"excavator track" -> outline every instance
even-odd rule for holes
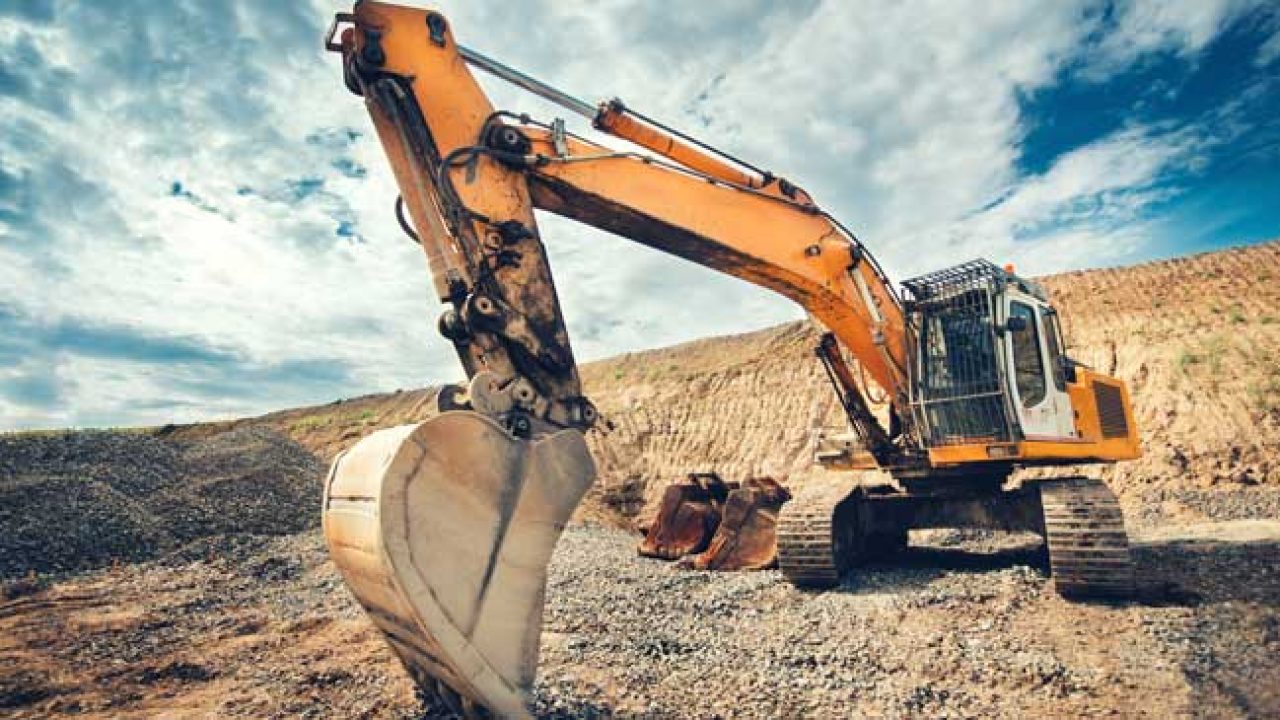
[[[1124,598],[1132,596],[1134,589],[1134,573],[1122,511],[1115,496],[1102,481],[1086,478],[1069,478],[1043,482],[1039,484],[1045,528],[1045,536],[1055,588],[1060,595],[1075,598]]]
[[[777,531],[777,551],[779,568],[788,581],[797,587],[822,588],[835,586],[853,562],[856,549],[855,499],[848,485],[817,483],[799,493],[785,505],[779,515]]]

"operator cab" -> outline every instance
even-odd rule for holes
[[[1060,323],[1041,286],[984,260],[978,260],[903,282],[909,296],[905,304],[916,342],[912,406],[929,447],[1028,440],[1074,441],[1078,437],[1067,385],[1072,366],[1064,354]]]

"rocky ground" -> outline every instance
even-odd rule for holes
[[[0,436],[0,578],[33,573],[55,575],[117,563],[150,558],[201,537],[228,534],[289,534],[316,527],[319,522],[319,479],[326,466],[309,451],[269,427],[247,426],[192,441],[171,441],[165,431],[101,432],[55,432]]]
[[[1051,592],[1034,544],[952,543],[942,536],[853,576],[833,592],[807,593],[794,590],[775,572],[722,575],[687,572],[633,559],[633,539],[611,531],[578,530],[567,535],[553,568],[538,708],[551,715],[578,717],[594,713],[660,717],[1081,717],[1268,716],[1280,711],[1280,612],[1280,573],[1273,562],[1280,523],[1268,523],[1252,543],[1185,542],[1168,537],[1140,546],[1137,555],[1144,578],[1144,600],[1120,605],[1066,603]]]
[[[1280,713],[1280,525],[1274,518],[1280,490],[1257,488],[1171,499],[1134,518],[1143,597],[1126,604],[1072,604],[1053,594],[1035,538],[939,532],[917,534],[907,552],[857,573],[829,593],[800,592],[774,571],[730,574],[699,573],[635,556],[636,535],[616,528],[582,524],[569,528],[552,562],[535,707],[540,717],[1027,717],[1266,717]],[[65,572],[48,584],[10,575],[0,613],[0,713],[16,717],[443,717],[436,701],[416,695],[411,683],[342,585],[313,526],[288,535],[261,535],[253,505],[223,504],[223,532],[205,533],[139,558],[89,571]],[[237,432],[203,440],[204,449],[246,443],[291,457],[277,436]],[[1197,523],[1176,523],[1159,508],[1197,513]],[[310,499],[290,506],[295,513],[313,513]],[[119,541],[103,531],[102,543]]]

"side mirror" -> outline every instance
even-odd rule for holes
[[[1059,356],[1057,360],[1065,380],[1072,383],[1077,383],[1076,366],[1084,366],[1064,354]]]
[[[1019,316],[1010,316],[1005,323],[1005,329],[1011,332],[1023,332],[1029,327],[1026,318]]]

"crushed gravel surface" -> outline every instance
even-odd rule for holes
[[[829,593],[797,592],[775,572],[704,574],[636,557],[631,533],[586,525],[567,530],[551,565],[535,710],[541,718],[620,717],[1023,717],[1027,716],[1262,717],[1280,713],[1280,570],[1273,561],[1280,536],[1243,543],[1163,538],[1136,546],[1144,600],[1125,604],[1072,604],[1053,594],[1038,548],[1024,539],[922,538],[932,542],[860,572]],[[328,563],[318,531],[289,536],[211,536],[150,561],[88,573],[0,609],[0,666],[16,669],[0,672],[0,706],[27,717],[73,714],[161,713],[179,708],[224,717],[448,717],[436,700],[420,697]]]
[[[532,707],[540,718],[997,717],[1272,717],[1280,715],[1280,535],[1270,488],[1180,494],[1135,525],[1140,599],[1126,604],[1070,603],[1054,594],[1036,538],[956,531],[913,534],[911,549],[855,573],[830,592],[799,592],[775,572],[713,574],[637,557],[633,533],[594,525],[568,528],[550,564],[540,671]],[[449,716],[435,698],[421,696],[337,576],[316,526],[320,465],[269,429],[241,428],[195,441],[85,434],[0,446],[6,505],[0,523],[4,562],[19,571],[33,562],[31,533],[54,551],[46,563],[59,573],[0,602],[0,715],[18,717],[436,718]],[[100,567],[72,572],[84,553]],[[67,488],[88,489],[68,507]],[[92,528],[71,521],[92,513]]]
[[[1142,492],[1137,495],[1137,500],[1126,502],[1127,520],[1133,526],[1153,526],[1184,523],[1190,520],[1230,521],[1257,518],[1280,518],[1280,488],[1268,487],[1255,487],[1246,491],[1222,489],[1167,488]]]
[[[1007,543],[969,540],[911,548],[890,561],[861,570],[830,592],[810,593],[792,589],[777,572],[730,574],[697,573],[634,557],[634,539],[614,531],[572,529],[563,540],[552,566],[537,708],[546,717],[629,715],[640,717],[967,717],[1084,716],[1165,717],[1190,714],[1195,707],[1218,708],[1228,717],[1262,716],[1279,711],[1280,661],[1267,654],[1280,650],[1280,572],[1273,562],[1275,543],[1228,545],[1163,542],[1139,546],[1136,553],[1143,581],[1144,601],[1130,604],[1071,604],[1053,594],[1037,544],[1014,539]]]
[[[318,526],[320,485],[325,468],[310,452],[277,432],[264,427],[245,427],[195,442],[175,442],[149,432],[64,432],[35,435],[0,435],[0,578],[20,576],[30,572],[58,574],[150,558],[194,539],[217,534],[289,534]]]

